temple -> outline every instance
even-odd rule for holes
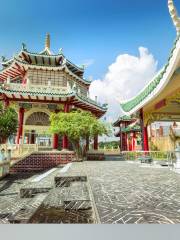
[[[39,53],[36,53],[28,51],[25,44],[22,44],[22,48],[20,52],[12,58],[8,60],[2,57],[2,68],[0,72],[0,101],[3,101],[5,107],[13,105],[17,111],[19,116],[19,123],[17,135],[14,140],[16,144],[37,144],[42,147],[57,149],[68,149],[69,144],[66,136],[61,137],[56,134],[52,136],[48,131],[50,123],[49,121],[49,117],[52,112],[57,112],[61,111],[68,112],[72,109],[80,109],[89,111],[98,118],[99,118],[105,114],[107,110],[107,104],[101,105],[96,101],[89,98],[89,89],[91,82],[83,78],[84,72],[84,67],[80,67],[74,64],[65,57],[61,49],[58,54],[53,54],[50,49],[50,36],[48,33],[45,40],[45,45],[44,50]],[[97,136],[95,136],[94,143],[94,148],[98,149],[98,141]]]
[[[117,132],[115,134],[116,137],[119,137],[120,143],[120,150],[123,151],[132,151],[141,150],[141,136],[140,132],[141,132],[139,124],[137,119],[126,116],[121,116],[123,117],[119,117],[119,118],[115,123],[114,121],[113,127],[117,127],[119,128]]]
[[[176,28],[177,36],[167,62],[165,65],[151,81],[142,89],[138,95],[129,100],[120,103],[121,108],[124,114],[130,116],[135,114],[140,119],[142,131],[143,145],[143,151],[149,151],[148,137],[147,126],[152,123],[156,121],[175,122],[180,122],[180,20],[177,14],[174,4],[172,0],[168,0],[168,5],[171,17]]]

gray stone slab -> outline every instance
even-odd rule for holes
[[[84,165],[81,163],[73,163],[71,167],[69,168],[67,172],[61,172],[59,171],[57,175],[55,177],[55,186],[58,187],[68,187],[73,182],[87,182],[87,175],[85,171],[85,169],[86,168],[80,167]]]
[[[10,223],[28,223],[40,206],[44,200],[46,198],[47,194],[39,194],[27,202],[27,204],[24,204],[16,213],[11,215],[12,216],[8,219]]]

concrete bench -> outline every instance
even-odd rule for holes
[[[142,163],[146,163],[151,164],[153,161],[152,157],[148,156],[142,156],[144,157],[139,157],[138,160]]]

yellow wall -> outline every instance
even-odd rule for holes
[[[165,136],[167,137],[151,137],[151,140],[154,146],[155,146],[159,149],[157,150],[164,151],[174,151],[175,147],[175,143],[173,142],[169,136]]]

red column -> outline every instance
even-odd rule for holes
[[[140,112],[141,127],[142,135],[142,149],[145,151],[149,151],[148,136],[147,126],[144,125],[144,122],[143,109],[141,109]]]
[[[143,132],[144,138],[143,136],[144,140],[144,151],[149,151],[148,137],[148,135],[147,126],[145,126],[143,130]]]
[[[21,143],[20,142],[21,137],[22,139],[23,127],[24,113],[24,108],[20,108],[19,111],[19,121],[18,119],[19,123],[19,124],[17,136],[17,144]]]
[[[95,136],[94,137],[94,150],[98,150],[98,135],[97,135]]]
[[[124,133],[125,142],[125,146],[124,147],[125,151],[129,151],[129,145],[128,134],[126,133]],[[127,124],[126,121],[124,126],[126,129],[127,125]]]
[[[9,100],[10,99],[6,98],[4,100],[4,106],[5,108],[9,107],[9,103],[10,105],[9,101]]]
[[[135,151],[135,144],[136,140],[135,142],[136,136],[135,132],[134,134],[133,132],[132,141],[132,151]]]
[[[62,148],[64,149],[68,149],[68,145],[69,145],[68,141],[68,137],[65,135],[64,134],[62,141]],[[69,112],[69,104],[67,103],[65,103],[64,108],[64,112],[67,113]]]
[[[58,134],[54,134],[53,139],[53,149],[58,149]]]

